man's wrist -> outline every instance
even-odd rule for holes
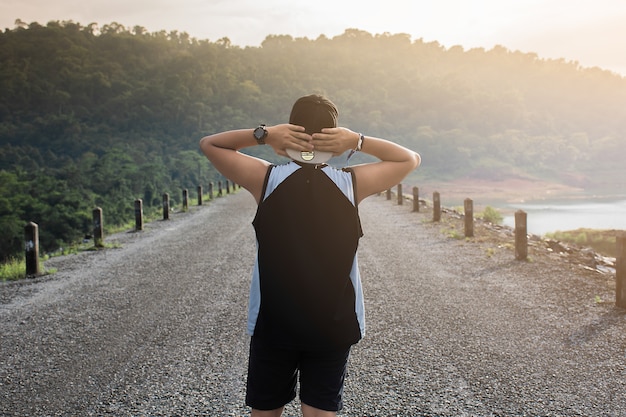
[[[362,149],[363,144],[365,136],[361,133],[357,133],[358,138],[355,147],[351,149],[348,155],[347,160],[349,160],[356,152],[360,152]]]
[[[353,149],[357,152],[360,152],[362,149],[365,137],[362,133],[358,133],[358,138],[356,147]]]

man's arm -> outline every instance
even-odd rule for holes
[[[223,132],[204,137],[200,141],[200,148],[216,169],[227,178],[248,190],[254,197],[256,201],[260,202],[262,189],[269,162],[258,158],[238,152],[244,148],[256,146],[257,142],[253,135],[253,129],[243,129]],[[286,156],[285,148],[290,148],[303,151],[313,149],[310,143],[311,137],[305,133],[302,127],[286,124],[267,127],[268,134],[264,142],[272,148],[277,154]]]
[[[409,173],[419,166],[421,162],[421,158],[419,154],[404,147],[389,141],[383,139],[371,137],[366,137],[363,142],[362,152],[367,153],[381,160],[378,162],[360,165],[353,167],[355,173],[357,184],[356,198],[358,202],[373,194],[384,191],[395,185],[399,184]]]
[[[363,141],[361,151],[379,159],[381,161],[353,166],[356,179],[356,197],[357,203],[373,194],[384,191],[400,182],[413,170],[418,167],[421,162],[421,158],[419,154],[402,146],[384,139],[366,136]],[[331,129],[323,129],[321,133],[313,134],[313,144],[316,149],[322,151],[331,151],[336,155],[340,154],[349,149],[356,149],[360,135],[346,128],[333,128]]]

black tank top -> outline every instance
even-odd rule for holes
[[[327,175],[322,170],[310,165],[305,165],[286,178],[258,207],[253,223],[258,243],[258,256],[261,302],[254,335],[284,346],[315,349],[343,348],[355,343],[362,337],[355,311],[355,292],[350,280],[350,273],[362,232],[357,209]]]

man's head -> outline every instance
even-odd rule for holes
[[[294,104],[290,116],[289,123],[304,127],[307,134],[319,133],[324,128],[328,128],[337,127],[338,111],[336,106],[328,99],[320,95],[313,94],[299,98]]]

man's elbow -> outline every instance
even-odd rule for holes
[[[410,155],[404,161],[405,165],[409,171],[409,172],[417,168],[421,163],[421,156],[416,152],[410,151]]]
[[[419,153],[415,152],[414,153],[414,165],[413,169],[415,169],[421,165],[421,157]]]
[[[199,146],[201,151],[202,151],[208,158],[215,148],[215,145],[213,141],[211,136],[204,136],[199,142]]]

